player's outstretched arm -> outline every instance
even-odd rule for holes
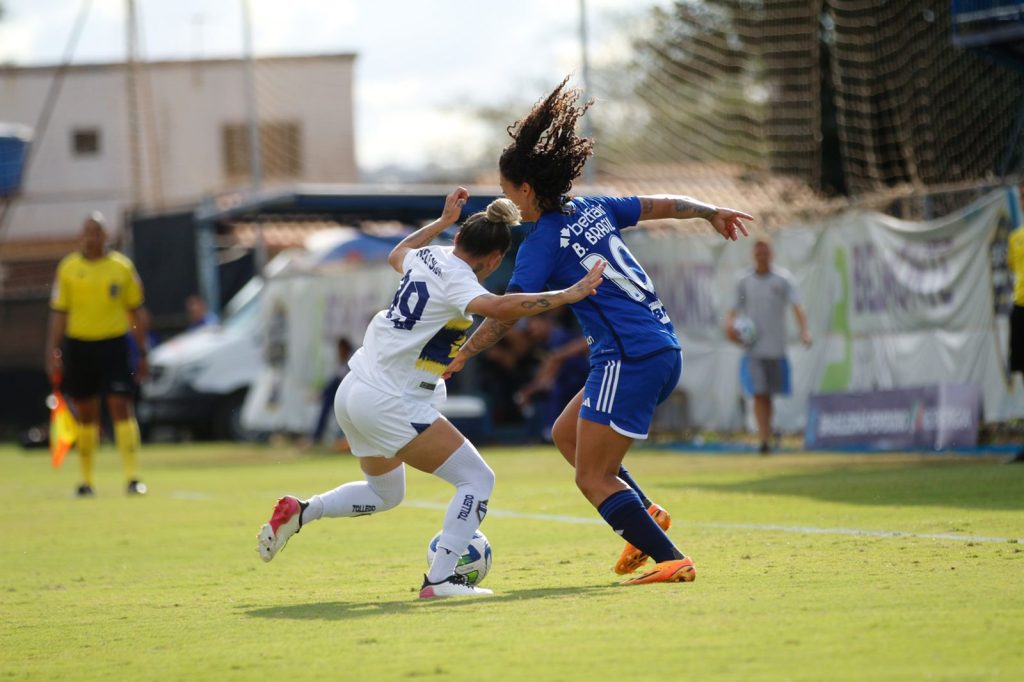
[[[441,232],[457,222],[461,214],[462,209],[469,197],[469,193],[465,188],[460,186],[451,192],[446,199],[442,214],[439,218],[404,238],[392,251],[388,258],[388,262],[397,272],[401,273],[404,260],[409,251],[417,249],[427,245]]]
[[[506,322],[512,322],[523,317],[535,315],[548,310],[576,302],[596,293],[597,288],[603,280],[602,276],[607,262],[600,260],[577,283],[566,289],[532,294],[522,293],[505,294],[501,296],[490,294],[481,295],[471,301],[466,310],[471,313]]]
[[[686,196],[668,195],[664,196],[640,196],[641,210],[639,221],[662,219],[683,219],[702,218],[708,221],[715,230],[727,240],[736,241],[740,235],[747,236],[748,232],[742,220],[754,220],[753,216],[738,210],[714,206]]]
[[[536,294],[509,294],[498,296],[489,294],[477,297],[467,307],[467,311],[487,317],[459,350],[443,376],[447,379],[463,368],[468,360],[498,342],[511,328],[519,318],[540,313],[562,305],[573,303],[595,293],[601,282],[606,263],[602,260],[593,267],[584,278],[568,289]]]

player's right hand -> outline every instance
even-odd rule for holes
[[[582,279],[570,288],[565,290],[569,303],[575,303],[591,295],[596,295],[597,289],[603,281],[603,273],[607,265],[607,261],[601,259],[594,265]]]
[[[459,186],[449,194],[445,201],[445,205],[441,218],[446,222],[453,224],[457,222],[461,215],[462,209],[465,205],[470,195],[466,188]]]
[[[744,212],[733,209],[719,207],[714,215],[707,219],[711,224],[714,229],[726,239],[732,241],[736,241],[740,235],[745,236],[749,234],[743,220],[754,220],[753,216]]]

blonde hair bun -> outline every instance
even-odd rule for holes
[[[494,223],[502,223],[511,227],[521,224],[521,215],[519,210],[515,204],[510,200],[506,198],[500,198],[491,202],[487,207],[485,211],[485,217],[487,221]]]

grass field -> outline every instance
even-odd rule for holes
[[[1024,680],[1024,497],[1024,465],[1004,465],[995,460],[885,455],[704,456],[646,449],[633,452],[626,462],[648,493],[674,514],[671,536],[698,564],[696,583],[620,587],[610,569],[622,545],[573,487],[570,470],[550,448],[482,450],[499,477],[484,529],[494,548],[495,564],[485,584],[496,591],[492,598],[421,603],[415,597],[426,566],[425,543],[439,528],[450,488],[426,475],[410,471],[406,504],[381,516],[325,520],[305,528],[270,565],[258,561],[254,538],[280,493],[308,496],[359,476],[357,463],[349,456],[230,445],[147,446],[142,459],[151,494],[142,500],[124,496],[116,452],[102,448],[96,499],[76,500],[77,461],[51,471],[46,456],[0,445],[4,540],[0,548],[0,679],[80,679],[575,680]]]

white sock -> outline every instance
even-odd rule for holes
[[[444,523],[434,559],[427,575],[428,582],[437,583],[452,575],[460,557],[464,552],[487,512],[487,503],[493,489],[495,475],[472,444],[467,439],[433,474],[455,485],[456,491],[446,513]]]
[[[405,490],[405,465],[403,464],[393,470],[380,476],[366,476],[366,480],[347,483],[331,491],[313,496],[302,514],[302,524],[304,525],[324,517],[349,517],[366,515],[386,511],[398,506],[404,498]]]

